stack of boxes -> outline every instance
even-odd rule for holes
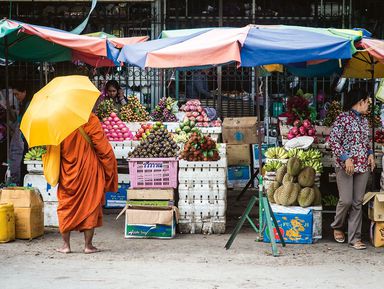
[[[174,216],[177,211],[174,206],[174,189],[131,189],[129,192],[129,197],[125,210],[125,238],[156,238],[165,239],[174,238],[176,231],[176,218]]]
[[[178,214],[177,208],[174,205],[174,190],[177,186],[177,159],[129,159],[129,168],[131,179],[131,186],[128,192],[128,199],[125,207],[119,216],[125,212],[125,238],[158,238],[165,239],[174,238],[176,231],[176,225]]]
[[[179,194],[179,199],[178,206],[180,214],[179,223],[179,229],[180,233],[224,233],[226,224],[226,205],[227,193],[226,178],[227,170],[226,145],[219,145],[220,161],[195,162],[182,160],[179,161],[179,184],[178,188]]]
[[[363,204],[368,204],[368,216],[371,221],[370,232],[371,241],[374,247],[384,247],[384,192],[369,192],[365,194]]]
[[[225,118],[223,125],[223,142],[227,144],[228,172],[228,188],[243,188],[249,181],[252,175],[251,166],[252,168],[251,145],[258,143],[257,124],[257,117],[243,117],[241,118]],[[258,162],[254,162],[254,166],[258,165]]]
[[[57,184],[54,188],[49,184],[47,182],[43,174],[43,166],[41,161],[26,161],[28,173],[24,178],[24,187],[30,187],[38,189],[41,194],[42,198],[44,202],[44,226],[58,227],[58,222],[57,209],[58,205],[57,192]]]

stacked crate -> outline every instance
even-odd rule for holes
[[[225,145],[221,145],[219,150],[221,159],[219,161],[201,162],[194,162],[182,160],[179,161],[179,187],[178,185],[179,199],[178,206],[180,214],[179,219],[179,229],[180,233],[224,233],[226,224],[226,208],[227,188],[226,184],[227,168],[226,150]]]
[[[174,190],[177,186],[177,168],[178,162],[176,158],[133,158],[129,160],[129,167],[131,182],[131,187],[129,191],[127,204],[124,210],[126,218],[125,223],[125,238],[154,238],[169,239],[175,236],[177,216],[177,210],[174,205]]]

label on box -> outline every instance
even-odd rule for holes
[[[107,192],[105,196],[106,200],[105,204],[105,208],[123,208],[126,206],[128,190],[130,186],[129,184],[119,184],[118,187],[118,192],[114,193],[115,192]]]
[[[291,211],[290,213],[286,212],[277,212],[274,208],[274,215],[279,226],[280,231],[286,243],[301,244],[311,244],[313,241],[312,235],[313,233],[313,214],[312,210],[308,209],[304,209],[300,207],[288,207]],[[270,242],[269,233],[267,228],[264,233],[264,242]],[[281,242],[276,228],[273,228],[273,233],[276,241]]]
[[[175,235],[176,227],[175,229],[175,224],[174,222],[172,226],[162,225],[150,225],[130,224],[126,224],[125,233],[125,238],[150,238],[169,239],[174,237]]]
[[[227,183],[229,188],[239,187],[243,187],[247,184],[251,177],[251,175],[250,166],[230,166],[228,167],[227,176]]]

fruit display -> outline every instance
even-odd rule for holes
[[[139,140],[144,139],[149,135],[153,127],[152,124],[141,124],[140,128],[137,132],[133,139],[135,141]],[[157,123],[156,126],[161,126],[161,122],[159,123]]]
[[[121,107],[119,114],[122,121],[127,122],[135,122],[148,121],[149,119],[149,115],[145,107],[141,104],[136,96],[129,96],[128,99],[128,103],[125,105]]]
[[[220,127],[222,126],[222,122],[219,118],[219,120],[215,120],[211,121],[208,123],[208,127]],[[197,126],[202,126],[202,123],[197,123]],[[205,126],[204,124],[203,126]]]
[[[302,94],[300,90],[295,94],[297,95],[289,98],[288,97],[287,104],[287,124],[289,125],[293,124],[294,121],[298,119],[305,119],[309,118],[310,114],[309,105],[309,101]]]
[[[40,146],[36,147],[34,147],[30,149],[29,150],[25,155],[24,157],[24,161],[42,161],[42,156],[47,152],[45,148],[46,147]]]
[[[332,101],[327,110],[325,118],[323,123],[324,125],[329,127],[332,126],[337,117],[343,112],[341,105],[338,101]]]
[[[377,130],[375,133],[375,142],[377,143],[384,144],[384,131],[380,130]]]
[[[189,100],[189,101],[179,109],[184,112],[185,112],[185,120],[187,119],[191,121],[196,122],[196,126],[207,127],[209,127],[210,120],[205,110],[202,106],[200,101],[198,100]]]
[[[185,143],[189,140],[190,136],[193,132],[200,132],[200,130],[196,127],[195,126],[196,123],[187,119],[184,120],[184,121],[180,123],[179,128],[177,128],[175,132],[174,137],[175,142],[180,143]]]
[[[269,147],[265,153],[265,155],[267,158],[274,159],[286,159],[288,158],[288,154],[286,150],[282,147]]]
[[[110,117],[104,118],[104,119],[101,123],[103,130],[109,141],[120,141],[131,140],[134,138],[132,133],[122,120],[118,117],[116,113],[112,112],[109,116]]]
[[[298,157],[293,157],[289,159],[287,164],[280,167],[276,173],[276,179],[271,183],[267,189],[267,195],[270,202],[286,206],[298,205],[302,207],[307,207],[313,205],[321,205],[321,194],[319,189],[314,185],[315,179],[315,171],[313,168],[304,166]]]
[[[279,168],[283,166],[283,163],[279,161],[273,160],[274,161],[270,161],[266,163],[263,167],[263,169],[267,172],[276,172]]]
[[[99,119],[102,120],[105,118],[109,117],[111,113],[115,112],[116,113],[117,111],[115,107],[114,101],[111,99],[105,99],[107,100],[103,100],[98,106],[96,110],[96,113]]]
[[[138,147],[136,147],[134,151],[128,154],[128,157],[133,158],[165,158],[176,157],[178,153],[178,145],[174,142],[172,134],[161,124],[159,125],[155,124],[150,132],[146,137],[147,138],[142,139]]]
[[[372,129],[373,125],[374,125],[375,128],[381,127],[381,118],[380,116],[381,110],[379,105],[374,105],[374,112],[373,121],[372,118],[372,114],[371,116],[373,105],[374,104],[370,104],[369,108],[366,114],[365,115],[368,119],[369,124]]]
[[[293,126],[290,130],[287,136],[287,137],[289,140],[300,136],[308,136],[315,137],[316,135],[316,131],[314,127],[308,119],[307,119],[303,121],[297,120],[294,121]]]
[[[153,111],[150,116],[152,121],[173,122],[177,122],[177,118],[175,114],[178,110],[177,101],[174,100],[170,97],[164,97],[160,99],[158,104]]]
[[[190,137],[187,143],[186,143],[182,152],[180,158],[189,161],[218,161],[220,158],[216,142],[208,136],[204,136],[198,132],[193,132]]]

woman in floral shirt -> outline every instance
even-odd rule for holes
[[[370,102],[369,96],[365,91],[358,89],[352,89],[345,98],[345,112],[339,115],[334,124],[330,136],[330,143],[336,164],[336,176],[339,194],[339,201],[337,205],[335,219],[331,226],[334,230],[334,237],[337,242],[343,243],[345,240],[343,229],[346,219],[348,218],[348,243],[354,248],[359,250],[367,248],[361,240],[362,212],[362,203],[370,171],[373,171],[375,163],[371,148],[370,146],[371,142],[369,134],[370,130],[367,119],[361,115],[367,113]]]

